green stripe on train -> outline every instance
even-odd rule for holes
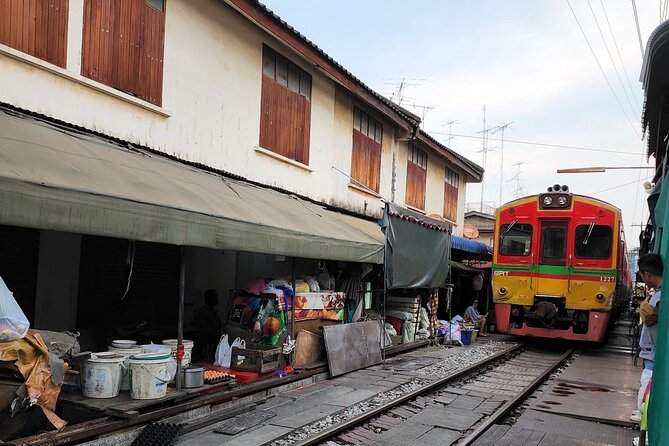
[[[617,276],[617,269],[605,268],[607,269],[597,268],[592,268],[586,269],[571,267],[571,275],[598,276]],[[536,273],[559,275],[568,275],[568,270],[566,266],[540,265],[534,265],[533,270]],[[530,266],[514,266],[493,264],[492,271],[530,272]]]

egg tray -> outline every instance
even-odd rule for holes
[[[224,377],[212,379],[205,379],[204,382],[206,384],[217,384],[231,381],[233,378],[230,376],[226,376],[228,377]]]

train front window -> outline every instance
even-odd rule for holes
[[[565,258],[565,231],[563,228],[555,227],[547,227],[543,229],[542,240],[542,257],[547,258],[556,259]]]
[[[529,255],[531,251],[532,231],[532,226],[529,224],[520,224],[513,222],[514,223],[501,225],[500,230],[500,248],[499,252],[501,255],[512,256],[525,256]]]
[[[588,224],[576,226],[574,248],[574,253],[577,258],[590,259],[607,259],[611,257],[613,232],[611,226],[601,225]]]

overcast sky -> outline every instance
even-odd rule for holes
[[[578,150],[504,142],[503,172],[500,168],[501,142],[490,140],[486,163],[483,201],[499,205],[501,184],[503,203],[515,198],[518,183],[514,180],[520,164],[520,184],[524,195],[539,193],[554,183],[568,184],[572,192],[594,196],[622,208],[629,247],[638,246],[639,228],[630,226],[646,220],[648,213],[643,185],[652,170],[615,171],[597,174],[556,174],[556,168],[592,166],[647,166],[640,122],[643,95],[639,79],[642,57],[631,0],[569,0],[596,56],[591,53],[567,0],[520,1],[370,0],[266,0],[266,5],[376,91],[390,97],[405,78],[402,105],[421,116],[425,111],[411,106],[435,107],[426,113],[423,128],[445,144],[479,164],[483,164],[481,139],[458,136],[448,140],[448,134],[481,137],[484,104],[488,128],[511,122],[504,135],[504,139],[590,148],[604,151]],[[644,48],[653,29],[661,22],[663,1],[637,0],[641,36]],[[467,202],[481,202],[481,184],[467,186]],[[456,119],[451,129],[444,123]]]

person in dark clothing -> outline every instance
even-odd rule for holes
[[[219,301],[216,290],[212,289],[207,289],[204,294],[205,303],[197,312],[191,324],[199,330],[196,339],[196,347],[203,359],[208,360],[213,358],[213,353],[220,339],[222,330],[222,322],[217,310],[217,306]]]

